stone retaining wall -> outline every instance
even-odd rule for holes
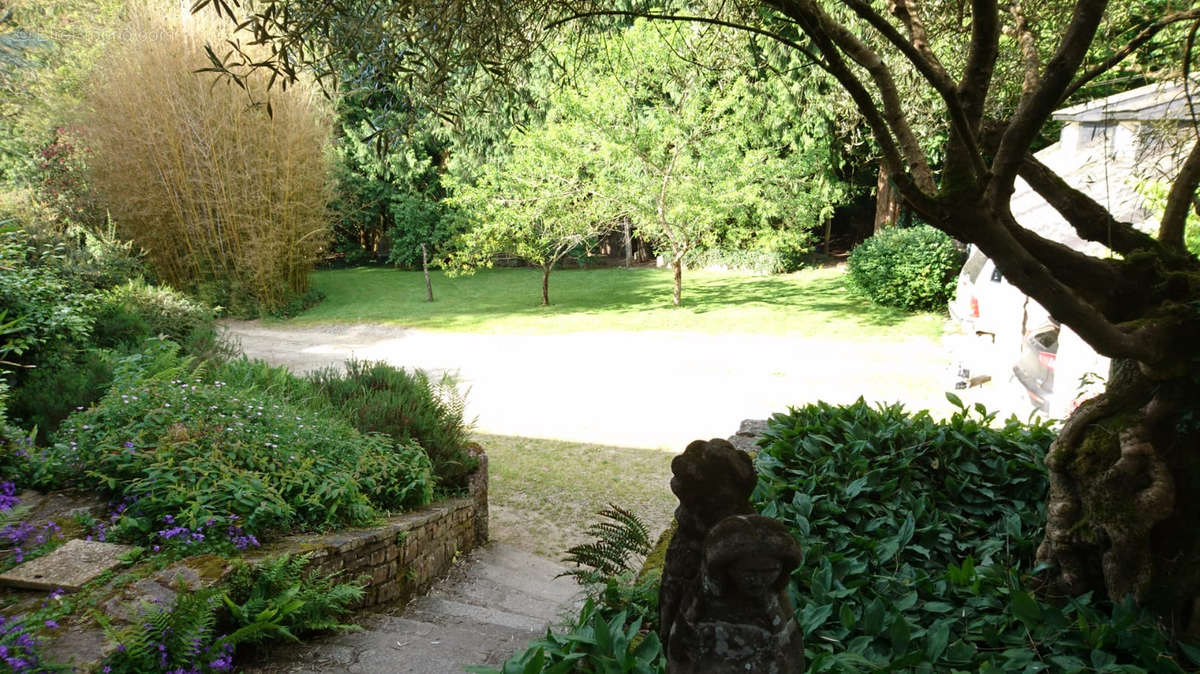
[[[356,608],[391,602],[404,602],[420,594],[448,572],[455,558],[488,541],[487,456],[478,450],[479,466],[470,479],[468,496],[440,501],[424,508],[387,519],[381,526],[365,529],[349,529],[327,534],[299,535],[283,539],[260,553],[264,557],[286,552],[310,554],[312,567],[324,573],[340,572],[343,579],[361,579],[367,583],[363,599]]]

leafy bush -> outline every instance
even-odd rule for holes
[[[1035,550],[1041,538],[1048,481],[1041,459],[1054,435],[1046,425],[1025,425],[1011,418],[999,429],[980,406],[972,413],[950,396],[961,408],[946,422],[936,422],[925,411],[910,415],[898,406],[871,407],[862,401],[842,407],[819,403],[773,417],[755,464],[760,477],[753,501],[762,514],[779,519],[795,533],[804,551],[804,562],[793,575],[793,590],[811,672],[898,669],[920,672],[944,671],[1183,672],[1166,637],[1152,618],[1129,603],[1103,604],[1086,596],[1051,605],[1033,596],[1036,581]]]
[[[300,529],[367,524],[382,510],[395,510],[425,504],[433,497],[429,460],[416,444],[397,444],[380,435],[362,435],[338,418],[298,407],[279,397],[198,378],[164,380],[161,375],[129,381],[129,373],[118,366],[118,383],[94,408],[74,414],[60,429],[50,459],[63,466],[70,481],[131,502],[113,535],[146,543],[168,517],[174,525],[191,527],[232,514],[240,518],[246,534],[262,535]],[[162,372],[179,371],[168,357],[158,364]]]
[[[157,13],[149,8],[131,9],[124,42],[112,45],[94,77],[86,99],[92,112],[86,124],[94,158],[90,163],[92,185],[118,218],[120,231],[146,249],[159,279],[239,314],[271,313],[308,289],[308,273],[325,243],[326,205],[330,197],[328,151],[330,128],[318,96],[304,81],[269,94],[270,108],[247,105],[247,96],[267,101],[267,75],[260,73],[247,78],[246,87],[214,86],[211,77],[197,77],[194,71],[209,65],[204,45],[226,41],[229,29],[214,18],[194,16],[183,27],[172,13]]]
[[[189,298],[167,286],[151,286],[141,278],[135,278],[99,294],[94,312],[96,316],[94,331],[97,342],[113,344],[140,340],[149,336],[163,335],[182,344],[194,333],[212,329],[215,316],[213,310]]]
[[[415,370],[410,372],[379,362],[348,360],[344,372],[331,368],[314,373],[311,378],[321,395],[362,433],[383,433],[399,443],[413,442],[423,447],[430,459],[439,485],[451,489],[465,487],[467,477],[479,462],[467,452],[471,428],[463,421],[464,402],[449,383],[434,384],[423,371]]]
[[[26,260],[27,243],[21,232],[0,232],[0,306],[4,311],[4,320],[14,322],[6,329],[4,349],[0,357],[26,366],[57,359],[64,353],[69,357],[73,350],[85,344],[90,336],[91,320],[87,310],[87,297],[74,291],[70,285],[51,267],[29,265]]]
[[[848,270],[853,284],[877,304],[913,311],[945,309],[956,288],[956,276],[965,258],[949,236],[927,225],[920,226],[908,228],[893,227],[882,230],[853,249],[848,260]]]
[[[37,429],[37,439],[45,441],[75,409],[88,405],[101,398],[111,383],[113,372],[112,352],[100,349],[87,349],[45,363],[38,367],[27,370],[20,386],[11,393],[9,404],[9,413],[13,421],[28,429]]]

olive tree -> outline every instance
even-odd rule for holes
[[[1185,221],[1200,182],[1200,142],[1193,136],[1168,194],[1159,230],[1149,234],[1115,218],[1106,207],[1068,184],[1032,155],[1034,142],[1051,121],[1051,113],[1118,66],[1145,60],[1146,49],[1170,47],[1159,38],[1200,19],[1200,9],[1156,0],[1115,3],[1103,0],[921,2],[917,0],[819,0],[703,1],[679,8],[618,0],[530,0],[502,3],[473,0],[368,1],[342,5],[301,0],[258,0],[247,25],[255,40],[272,44],[277,57],[265,65],[289,76],[304,61],[318,64],[331,53],[384,54],[379,62],[422,94],[434,94],[449,74],[475,71],[502,82],[507,64],[525,60],[551,29],[585,30],[633,15],[737,27],[803,57],[848,95],[879,147],[883,162],[903,201],[928,223],[985,251],[1010,281],[1115,363],[1105,394],[1082,405],[1067,421],[1045,460],[1051,475],[1047,526],[1039,557],[1055,566],[1049,589],[1074,594],[1093,591],[1115,598],[1129,595],[1171,617],[1172,626],[1200,638],[1200,499],[1193,498],[1200,476],[1200,262],[1185,249]],[[1017,223],[1009,202],[1020,177],[1061,214],[1081,238],[1108,246],[1111,256],[1090,256],[1047,239]],[[933,131],[946,139],[934,150],[922,145],[913,121],[928,111],[924,100],[904,95],[901,83],[915,79],[933,94]],[[930,38],[948,23],[963,30],[965,39],[948,44]],[[235,74],[254,59],[238,59],[236,50],[213,67]],[[1012,106],[995,106],[996,94],[1016,91]],[[210,0],[232,16],[239,14],[223,0]]]

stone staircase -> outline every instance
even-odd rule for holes
[[[554,578],[565,569],[556,563],[503,544],[494,543],[473,551],[455,566],[447,578],[435,585],[426,596],[416,599],[394,615],[375,611],[358,614],[354,621],[364,630],[331,635],[298,645],[284,645],[262,654],[262,661],[240,670],[257,674],[320,674],[340,672],[351,674],[460,674],[469,665],[499,665],[528,642],[540,637],[578,603],[581,588],[570,578]]]

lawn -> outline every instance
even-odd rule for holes
[[[560,559],[567,548],[592,539],[584,534],[586,527],[600,518],[595,513],[611,503],[632,511],[646,522],[653,536],[657,537],[670,522],[677,502],[669,488],[671,452],[508,436],[477,434],[476,439],[485,449],[489,458],[489,496],[491,538],[554,559]]]
[[[384,268],[356,268],[315,272],[311,284],[326,294],[326,300],[291,321],[296,324],[335,323],[384,323],[429,330],[508,334],[554,334],[589,331],[660,331],[706,333],[746,333],[829,338],[938,337],[944,320],[935,314],[911,314],[879,307],[849,290],[841,268],[816,269],[768,277],[709,272],[686,272],[683,281],[683,308],[671,305],[671,272],[664,269],[563,269],[550,276],[550,307],[539,306],[541,275],[537,269],[491,269],[468,276],[450,277],[438,271],[432,274],[436,302],[426,302],[423,274]]]

